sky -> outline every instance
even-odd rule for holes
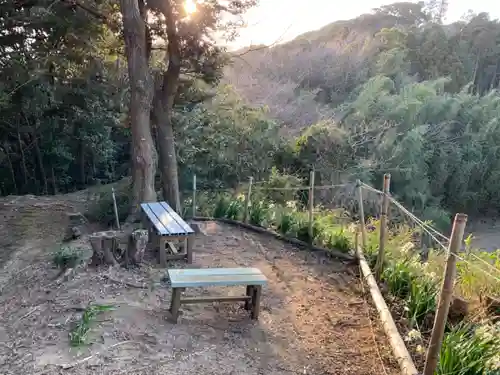
[[[374,8],[393,3],[399,0],[345,0],[341,1],[335,0],[260,0],[260,4],[247,13],[246,18],[248,26],[240,32],[240,36],[229,47],[238,48],[252,44],[263,44],[267,45],[282,41],[290,40],[299,35],[308,31],[319,29],[323,26],[338,20],[345,20],[354,18],[362,14],[370,12]],[[477,13],[482,12],[489,12],[492,18],[500,18],[500,0],[449,0],[448,12],[444,21],[446,23],[455,21],[459,19],[470,10]]]

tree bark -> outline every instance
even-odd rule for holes
[[[140,209],[140,203],[145,202],[156,201],[156,196],[154,185],[154,178],[156,170],[157,158],[151,133],[150,122],[150,112],[152,91],[151,78],[149,71],[146,40],[146,24],[138,0],[120,0],[121,11],[123,18],[125,49],[128,65],[128,69],[131,93],[130,104],[130,118],[132,138],[132,201],[130,215],[128,221],[136,219]]]
[[[10,156],[9,151],[10,153],[10,147],[9,147],[7,142],[6,141],[3,148],[8,162],[14,189],[15,194],[18,195],[19,193],[16,181],[16,176]]]
[[[22,142],[20,133],[18,131],[17,136],[21,159],[21,163],[23,179],[23,185],[21,188],[21,192],[25,192],[28,186],[28,174],[26,164],[25,156],[23,148],[23,144]]]
[[[163,75],[162,85],[155,93],[155,97],[153,101],[153,123],[156,127],[158,132],[158,144],[161,175],[162,177],[162,186],[163,198],[173,206],[177,212],[181,211],[179,186],[177,162],[175,143],[172,122],[172,113],[174,101],[178,89],[181,65],[179,38],[177,34],[173,9],[169,0],[158,3],[158,7],[165,17],[168,40],[168,66],[167,70]]]
[[[35,151],[39,169],[41,180],[42,178],[43,190],[43,194],[46,195],[48,194],[48,185],[46,173],[44,166],[42,153],[39,146],[37,134],[35,133],[31,134],[32,140],[34,144]]]

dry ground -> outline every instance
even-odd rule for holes
[[[182,314],[176,326],[166,320],[170,294],[169,286],[163,281],[164,271],[157,268],[152,261],[135,270],[82,268],[68,280],[57,282],[58,271],[51,265],[50,252],[61,237],[65,226],[65,214],[72,206],[60,200],[24,197],[6,199],[0,203],[0,240],[2,271],[0,278],[0,374],[261,374],[337,374],[362,375],[397,374],[386,339],[376,322],[374,311],[365,301],[355,267],[318,257],[305,251],[300,251],[276,240],[215,223],[202,223],[202,229],[205,234],[197,239],[195,247],[195,267],[259,267],[269,280],[269,285],[264,289],[261,314],[258,323],[250,320],[247,312],[237,304],[210,304],[181,306]],[[115,310],[101,314],[93,325],[87,347],[70,348],[68,334],[74,322],[80,320],[82,308],[90,303],[112,304]],[[204,293],[239,294],[242,288],[219,288],[209,291],[198,289],[187,290],[188,295],[199,295]],[[88,256],[88,246],[85,239],[72,245],[77,246]],[[182,262],[171,267],[183,267]]]

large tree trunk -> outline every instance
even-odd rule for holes
[[[173,206],[177,212],[181,211],[176,152],[175,145],[175,141],[171,117],[172,106],[168,104],[168,97],[165,102],[162,98],[165,94],[162,89],[158,94],[159,98],[155,99],[153,111],[153,122],[156,126],[158,134],[157,140],[159,152],[160,167],[162,180],[162,188],[163,198]],[[165,77],[164,81],[169,80]]]
[[[123,18],[125,48],[128,64],[128,69],[131,93],[130,104],[130,118],[132,138],[132,202],[129,220],[136,218],[139,213],[140,202],[156,201],[156,195],[154,187],[154,180],[157,159],[150,127],[150,112],[152,91],[151,78],[149,71],[146,37],[146,26],[143,14],[140,9],[138,0],[120,0],[121,10]]]
[[[173,11],[172,7],[169,0],[161,2],[157,5],[158,9],[162,12],[165,17],[166,23],[166,29],[168,37],[168,66],[167,70],[163,75],[163,81],[160,89],[156,90],[153,102],[153,123],[156,125],[158,133],[158,145],[160,157],[160,167],[162,179],[162,186],[163,198],[167,200],[170,204],[174,206],[177,212],[181,212],[179,185],[175,142],[172,124],[172,113],[174,101],[178,88],[181,64],[179,39],[177,33]]]
[[[39,169],[40,177],[42,181],[43,187],[43,194],[46,195],[48,194],[48,185],[47,178],[43,161],[43,156],[39,146],[38,139],[38,137],[36,133],[32,134],[31,135],[32,141],[34,144],[35,152]]]

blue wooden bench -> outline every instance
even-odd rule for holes
[[[188,263],[192,263],[192,243],[194,239],[195,232],[188,223],[187,223],[165,202],[155,202],[151,203],[145,203],[141,204],[141,208],[144,215],[143,222],[148,230],[150,241],[155,247],[159,246],[159,253],[160,263],[164,268],[168,260],[175,260],[186,259]],[[173,241],[184,240],[184,252],[179,253]],[[172,255],[166,255],[167,245]]]
[[[267,284],[267,279],[258,268],[210,268],[208,269],[168,269],[168,275],[171,283],[172,291],[172,295],[170,311],[173,322],[177,322],[181,304],[187,304],[213,302],[222,302],[245,301],[245,310],[250,310],[252,319],[257,320],[259,315],[262,286]],[[186,288],[193,287],[220,286],[240,286],[238,285],[246,286],[246,295],[242,296],[208,297],[182,297],[182,293]]]

